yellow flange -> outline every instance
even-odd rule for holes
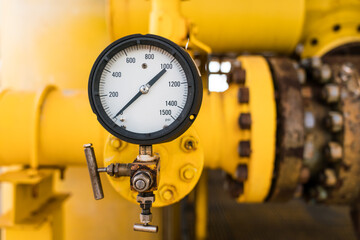
[[[321,56],[335,48],[348,43],[356,42],[360,42],[359,20],[360,2],[351,0],[338,1],[318,0],[307,0],[307,16],[303,36],[304,48],[301,55],[303,58],[307,58],[315,56]]]
[[[257,55],[252,57],[241,57],[238,59],[242,64],[243,68],[246,69],[246,81],[245,85],[249,88],[250,93],[249,106],[249,112],[251,113],[252,123],[250,132],[251,148],[251,155],[246,164],[248,165],[248,177],[244,184],[244,194],[237,199],[240,202],[260,202],[264,201],[269,191],[274,167],[276,139],[276,106],[273,82],[270,69],[265,58]]]
[[[154,207],[160,207],[172,204],[180,200],[188,194],[195,186],[201,175],[204,163],[204,154],[203,149],[199,141],[199,137],[192,126],[190,129],[177,139],[167,143],[153,146],[153,152],[160,155],[160,180],[157,192],[155,191],[155,199]],[[139,145],[130,144],[119,140],[110,135],[107,139],[105,146],[104,157],[104,167],[112,163],[129,163],[133,162],[138,154]],[[131,191],[129,177],[124,177],[116,178],[108,176],[109,181],[117,192],[130,201],[136,203],[137,192]]]

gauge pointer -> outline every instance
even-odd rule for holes
[[[147,94],[150,88],[165,74],[166,70],[167,69],[163,69],[154,77],[147,83],[146,84],[141,86],[138,93],[117,113],[114,118],[115,118],[121,114],[122,114],[125,109],[126,109],[135,101],[143,94]]]

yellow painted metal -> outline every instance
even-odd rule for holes
[[[304,49],[301,57],[306,58],[314,56],[321,56],[325,54],[329,51],[344,44],[355,42],[360,42],[360,33],[359,29],[360,13],[360,2],[355,0],[332,1],[326,0],[306,0],[307,15],[302,40],[304,43]]]
[[[104,146],[106,132],[98,123],[90,108],[86,91],[76,90],[67,90],[62,91],[49,88],[44,88],[49,90],[39,92],[27,91],[7,91],[1,96],[0,107],[1,111],[6,114],[7,118],[0,118],[0,130],[2,133],[0,139],[0,159],[1,165],[20,164],[29,164],[36,159],[40,165],[84,165],[85,163],[83,152],[79,149],[84,143],[91,142],[100,149]],[[98,157],[102,158],[102,151],[98,151]],[[39,102],[39,95],[43,99]]]
[[[37,90],[47,85],[52,84],[61,89],[86,89],[88,76],[93,63],[98,55],[110,42],[106,26],[105,0],[69,0],[55,1],[41,0],[33,1],[22,0],[18,1],[0,1],[1,45],[0,49],[2,61],[1,80],[3,89],[8,87],[18,90]]]
[[[250,88],[249,112],[251,113],[252,123],[250,133],[251,146],[252,152],[248,163],[248,178],[244,185],[244,194],[237,200],[240,202],[260,202],[264,201],[270,189],[275,160],[276,136],[276,110],[275,93],[270,69],[265,58],[257,56],[251,57],[240,57],[239,60],[246,71],[246,86]]]
[[[50,240],[55,239],[61,240],[63,236],[62,219],[62,205],[69,195],[67,194],[58,194],[53,191],[53,170],[39,170],[34,173],[33,169],[27,169],[23,170],[9,171],[0,175],[0,181],[9,183],[13,186],[12,195],[10,198],[11,204],[11,210],[3,214],[0,218],[0,227],[3,229],[2,236],[9,240],[16,239],[46,239]]]
[[[44,223],[37,227],[32,227],[21,225],[23,226],[17,226],[13,228],[9,228],[2,232],[2,239],[13,240],[25,239],[48,240],[62,240],[64,235],[64,229],[62,228],[63,222],[62,208],[58,206],[58,208],[53,212],[51,216],[48,216],[48,221]]]
[[[185,42],[188,31],[188,27],[185,18],[181,15],[180,6],[181,0],[171,0],[173,1],[165,0],[151,0],[151,6],[152,4],[150,15],[149,29],[149,33],[160,35],[173,41],[179,44]]]
[[[210,93],[204,92],[203,104],[196,122],[194,123],[195,127],[198,132],[205,151],[205,166],[212,168],[220,168],[226,171],[234,177],[236,168],[239,163],[244,163],[248,165],[248,179],[245,183],[245,191],[239,200],[242,202],[262,202],[266,197],[270,188],[275,156],[276,122],[276,105],[274,95],[274,90],[271,73],[265,58],[258,56],[246,56],[239,58],[246,72],[246,85],[250,90],[250,99],[249,104],[239,104],[237,100],[239,85],[235,84],[231,84],[228,90],[222,93]],[[240,140],[251,140],[252,153],[250,158],[239,157],[238,152],[238,144]],[[241,112],[245,113],[250,111],[252,120],[251,130],[241,130],[238,123],[238,119]]]
[[[199,139],[197,132],[191,127],[180,137],[170,142],[158,145],[154,145],[154,153],[158,153],[160,157],[160,178],[158,187],[158,191],[154,191],[156,200],[152,206],[157,207],[166,206],[177,202],[187,195],[195,186],[201,175],[204,164],[204,150]],[[122,141],[120,148],[116,143],[114,147],[113,137],[109,136],[105,145],[104,160],[103,166],[107,166],[112,163],[128,163],[133,162],[138,154],[138,145],[130,144]],[[108,179],[116,190],[125,198],[130,201],[136,203],[136,197],[138,193],[130,190],[130,182],[129,177],[125,177],[115,178],[108,176]],[[195,141],[194,147],[190,150],[184,148],[183,146],[187,139]]]
[[[290,1],[284,0],[270,1],[264,0],[248,1],[244,0],[240,1],[224,0],[220,2],[218,1],[199,0],[195,1],[181,1],[181,10],[184,16],[189,20],[189,24],[194,26],[194,34],[199,40],[207,45],[215,52],[226,52],[253,51],[257,52],[268,51],[272,51],[284,53],[289,53],[293,51],[300,38],[305,15],[305,0],[298,0]],[[151,1],[135,0],[130,1],[124,0],[109,0],[111,31],[114,40],[127,35],[137,33],[148,34],[149,19],[148,17],[151,10]],[[167,0],[168,4],[174,4],[179,1],[171,1]],[[179,30],[182,32],[183,28]]]

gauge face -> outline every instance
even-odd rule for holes
[[[103,51],[95,63],[90,76],[89,85],[89,96],[92,109],[98,117],[99,122],[112,134],[126,141],[139,144],[151,144],[169,141],[177,137],[185,131],[195,119],[200,107],[202,95],[202,85],[197,69],[189,55],[182,49],[168,40],[154,35],[131,35],[115,42]]]

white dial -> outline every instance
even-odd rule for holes
[[[184,70],[178,61],[173,55],[161,48],[155,46],[139,44],[124,49],[117,53],[109,60],[102,71],[99,83],[99,95],[101,104],[108,117],[118,126],[130,132],[143,134],[156,132],[168,127],[179,117],[185,107],[188,95],[188,82]]]
[[[90,104],[100,123],[103,127],[116,137],[132,143],[147,145],[171,141],[186,131],[195,120],[201,106],[202,94],[202,83],[198,70],[189,54],[182,48],[167,39],[153,35],[141,35],[137,34],[124,37],[112,43],[99,55],[92,68],[89,80],[89,96]]]

